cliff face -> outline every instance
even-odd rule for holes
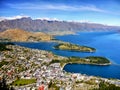
[[[50,34],[60,34],[58,35],[67,33],[69,34],[81,31],[101,31],[120,30],[120,27],[111,26],[101,25],[103,24],[87,23],[79,23],[73,22],[59,21],[41,20],[39,19],[33,20],[30,18],[20,18],[22,19],[9,20],[5,20],[0,22],[0,31],[3,31],[10,28],[20,28],[27,31],[37,32],[41,31],[39,32],[44,32]]]
[[[52,36],[44,33],[39,32],[35,32],[34,34],[34,32],[30,32],[20,29],[9,29],[0,33],[0,38],[3,39],[7,39],[11,41],[22,41],[20,42],[29,41],[40,41],[43,40],[41,41],[51,40],[52,38]]]

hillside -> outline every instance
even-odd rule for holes
[[[0,33],[0,39],[7,39],[11,41],[20,41],[22,42],[27,41],[42,41],[51,40],[52,38],[52,36],[41,32],[30,32],[20,29],[9,29]]]
[[[113,26],[109,26],[100,24],[90,23],[84,23],[72,22],[62,21],[50,20],[46,20],[36,19],[34,20],[29,17],[24,17],[20,19],[8,20],[6,20],[0,21],[0,31],[3,31],[10,28],[20,28],[27,31],[38,32],[44,32],[50,34],[56,34],[54,35],[59,34],[57,35],[66,34],[72,34],[76,32],[83,31],[107,31],[116,30],[120,30],[120,27]]]

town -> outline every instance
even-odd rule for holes
[[[84,75],[86,74],[74,73],[70,73],[63,70],[63,67],[61,67],[60,63],[52,63],[51,64],[52,60],[57,59],[62,60],[68,57],[65,57],[56,55],[51,52],[45,51],[44,50],[32,49],[15,45],[7,45],[6,47],[10,50],[4,50],[0,52],[0,80],[2,80],[3,76],[6,80],[8,85],[16,90],[38,90],[39,86],[42,84],[44,84],[44,90],[94,90],[94,89],[96,90],[100,88],[100,84],[102,83],[106,85],[113,85],[116,87],[120,87],[120,80],[116,79],[108,79],[99,77]]]

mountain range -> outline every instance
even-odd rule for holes
[[[107,31],[116,30],[120,30],[120,27],[116,26],[110,26],[101,24],[93,23],[89,23],[85,22],[87,23],[83,22],[85,23],[75,22],[62,21],[52,20],[48,20],[36,19],[34,20],[29,17],[23,17],[23,18],[11,20],[4,20],[0,21],[0,32],[4,31],[8,29],[12,29],[19,28],[27,31],[38,32],[43,32],[48,34],[57,35],[67,34],[71,34],[82,31]]]

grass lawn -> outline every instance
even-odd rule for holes
[[[24,85],[31,84],[36,82],[36,79],[19,79],[15,81],[12,83],[12,84],[16,86],[20,86]]]

